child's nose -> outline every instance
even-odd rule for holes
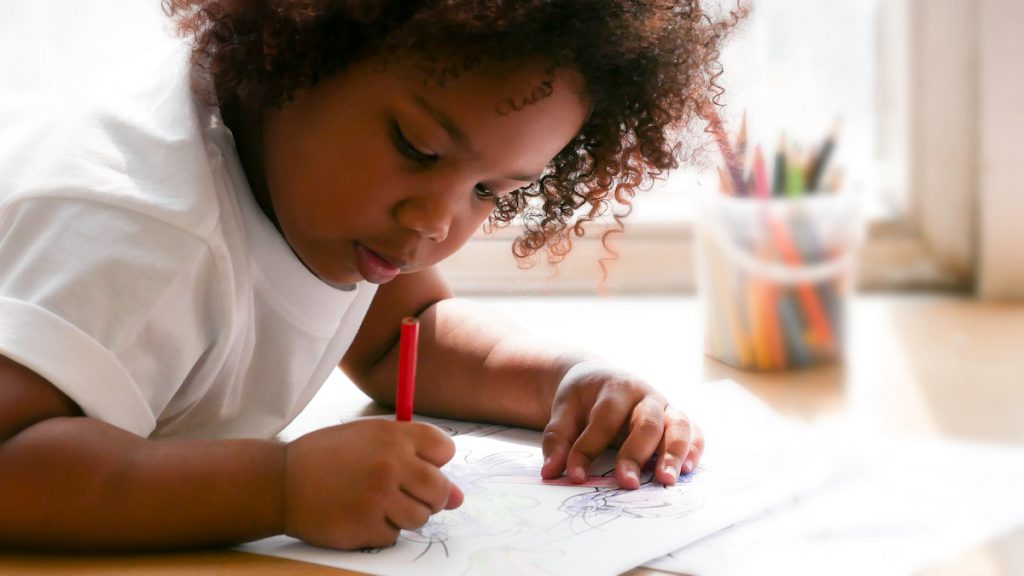
[[[438,242],[442,242],[447,238],[453,217],[453,210],[450,205],[450,201],[444,194],[423,194],[406,199],[399,204],[396,210],[396,218],[402,226],[418,233],[421,237]]]

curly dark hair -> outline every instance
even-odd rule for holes
[[[343,70],[350,63],[372,55],[411,56],[440,84],[472,68],[543,62],[553,69],[565,67],[581,72],[592,109],[579,134],[555,157],[538,183],[517,190],[499,202],[487,223],[487,229],[505,226],[521,214],[525,230],[513,243],[513,253],[522,264],[545,247],[549,264],[560,262],[571,249],[573,236],[584,236],[586,224],[610,212],[616,226],[604,232],[605,259],[616,257],[607,242],[609,234],[623,231],[622,218],[630,212],[632,198],[700,148],[684,145],[696,119],[714,119],[722,90],[716,82],[722,71],[718,56],[725,37],[749,9],[741,0],[730,10],[713,11],[698,0],[163,0],[165,11],[176,19],[181,33],[193,41],[193,62],[210,73],[214,101],[253,110],[286,104],[297,90],[315,85],[320,79]]]

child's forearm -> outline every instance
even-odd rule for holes
[[[415,409],[417,413],[460,419],[499,422],[542,429],[547,423],[555,390],[561,378],[570,367],[585,357],[582,353],[559,349],[488,314],[483,307],[464,300],[450,299],[436,303],[421,314],[420,348],[418,358]],[[360,387],[378,402],[393,406],[397,368],[397,345],[372,370],[361,374],[350,374]]]
[[[286,445],[271,441],[247,440],[151,442],[97,420],[81,417],[43,419],[0,445],[0,548],[23,548],[65,550],[119,550],[176,549],[233,544],[282,532]]]

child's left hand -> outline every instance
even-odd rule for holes
[[[653,455],[657,456],[654,476],[656,481],[665,485],[674,485],[680,474],[692,471],[697,464],[704,449],[704,438],[699,427],[691,423],[685,415],[668,404],[664,397],[639,378],[601,363],[588,361],[571,368],[562,380],[555,394],[550,419],[544,431],[542,447],[545,459],[542,471],[543,478],[556,478],[566,471],[571,482],[579,483],[586,480],[590,463],[609,447],[620,445],[615,468],[616,482],[623,488],[633,489],[640,487],[639,472]]]

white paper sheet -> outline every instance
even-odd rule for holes
[[[867,448],[836,480],[790,503],[701,540],[645,566],[662,570],[702,576],[767,575],[910,575],[934,563],[957,556],[994,537],[1024,523],[1024,498],[1020,497],[1024,479],[1024,449],[949,442],[875,438],[865,443]]]
[[[735,383],[724,381],[693,387],[684,407],[704,429],[709,443],[700,468],[672,488],[649,484],[633,492],[610,486],[556,486],[540,482],[540,433],[529,430],[484,428],[484,437],[458,433],[468,429],[452,424],[458,454],[443,470],[467,493],[462,508],[440,513],[419,531],[403,533],[395,547],[363,552],[340,552],[315,548],[285,536],[272,538],[242,546],[242,550],[384,575],[506,574],[589,575],[618,574],[753,515],[806,490],[823,477],[831,465],[828,457],[837,453],[833,440],[791,427]]]

